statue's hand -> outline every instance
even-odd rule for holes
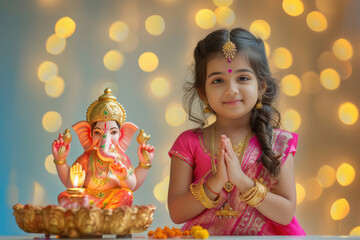
[[[111,168],[112,170],[118,178],[120,180],[125,180],[127,178],[128,174],[128,170],[125,165],[124,165],[119,161],[115,161],[111,164]]]
[[[58,139],[55,140],[52,145],[52,152],[54,159],[59,160],[61,160],[66,159],[69,153],[70,149],[70,143],[68,143],[64,142],[63,136],[64,135],[60,133]]]
[[[70,179],[74,187],[82,187],[84,183],[85,177],[85,169],[84,171],[79,163],[75,163],[70,169]],[[77,177],[77,183],[75,182],[76,178]]]
[[[155,152],[155,148],[152,146],[148,144],[142,143],[144,144],[139,145],[138,150],[138,155],[140,162],[145,164],[150,163],[151,163],[154,157]],[[145,151],[145,155],[144,153]]]

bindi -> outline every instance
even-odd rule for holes
[[[232,73],[232,69],[230,67],[228,70],[228,73]]]

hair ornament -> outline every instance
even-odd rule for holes
[[[234,57],[236,52],[236,47],[234,43],[230,41],[230,35],[231,29],[229,29],[228,34],[228,41],[223,45],[222,49],[226,59],[230,63]]]

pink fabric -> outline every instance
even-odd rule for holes
[[[281,225],[267,218],[254,208],[239,200],[239,190],[235,187],[229,195],[224,191],[220,192],[220,202],[216,208],[208,209],[183,225],[182,230],[189,230],[192,226],[199,225],[207,229],[211,235],[306,235],[294,216],[289,225]],[[211,161],[210,152],[204,145],[201,133],[191,130],[182,133],[177,139],[169,152],[169,157],[176,156],[183,160],[194,169],[194,177],[193,182],[196,183],[211,169]],[[242,163],[242,168],[245,174],[251,178],[263,178],[265,183],[270,190],[276,185],[276,181],[262,165],[257,163],[257,159],[261,156],[261,148],[255,135],[250,140],[248,148],[246,149]],[[274,153],[282,154],[281,161],[281,165],[285,162],[289,153],[295,155],[298,139],[298,134],[287,132],[283,130],[277,129],[273,131],[272,143]],[[218,210],[228,201],[232,208],[240,213],[239,218],[223,218],[221,219],[214,214]]]

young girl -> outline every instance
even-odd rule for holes
[[[296,193],[294,175],[294,163],[293,156],[296,151],[298,135],[279,129],[281,115],[273,105],[279,90],[276,80],[271,77],[262,40],[255,37],[245,29],[238,29],[214,31],[198,43],[194,51],[195,67],[195,80],[188,89],[183,99],[190,119],[201,124],[199,129],[185,131],[178,137],[170,151],[171,165],[168,205],[171,218],[176,224],[185,223],[182,230],[186,230],[197,224],[208,230],[211,235],[306,235],[294,216],[296,205]],[[205,122],[193,114],[192,106],[197,96],[201,100],[200,105],[204,112],[210,112],[216,115],[216,122],[204,128]]]

